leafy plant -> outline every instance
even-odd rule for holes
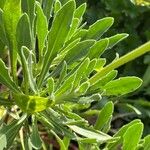
[[[123,33],[112,36],[113,37],[102,38],[102,36],[112,25],[114,20],[110,17],[103,18],[92,25],[87,29],[84,29],[85,24],[82,24],[82,17],[85,11],[86,3],[76,8],[76,4],[74,0],[61,2],[58,0],[41,0],[37,1],[33,0],[3,0],[0,4],[0,32],[0,39],[4,49],[8,50],[8,61],[0,60],[0,81],[2,85],[2,91],[0,94],[0,103],[5,110],[2,114],[1,119],[0,139],[1,149],[9,149],[13,144],[14,139],[19,143],[22,149],[48,149],[49,146],[43,136],[43,130],[46,131],[45,137],[49,139],[53,139],[52,134],[58,142],[61,150],[68,150],[71,140],[77,141],[80,150],[87,149],[107,149],[111,150],[121,147],[125,150],[132,149],[134,150],[143,147],[148,147],[149,136],[141,140],[143,129],[143,123],[139,120],[135,120],[119,129],[115,134],[111,136],[111,121],[113,113],[114,105],[111,101],[105,104],[100,110],[91,107],[98,102],[103,102],[104,97],[120,96],[131,92],[135,90],[141,85],[142,81],[137,77],[123,77],[115,80],[117,73],[116,68],[142,55],[150,50],[150,41],[133,51],[122,57],[118,57],[111,63],[105,66],[107,59],[99,57],[107,50],[111,48],[119,42],[126,38],[128,34]],[[92,115],[97,115],[96,123],[90,124],[86,118]],[[134,140],[129,140],[132,135]]]

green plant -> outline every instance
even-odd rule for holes
[[[121,147],[125,150],[132,150],[149,147],[149,135],[142,140],[143,125],[140,120],[135,120],[119,129],[120,130],[110,137],[111,129],[111,121],[113,113],[114,105],[111,101],[105,104],[100,110],[92,108],[92,104],[102,101],[104,97],[120,96],[131,92],[137,89],[142,83],[141,79],[134,77],[123,77],[116,80],[117,72],[115,69],[127,62],[132,60],[149,51],[150,51],[150,41],[121,58],[117,57],[113,62],[106,66],[106,58],[99,58],[106,50],[111,48],[119,42],[126,38],[129,35],[124,33],[101,39],[102,35],[113,25],[113,18],[109,17],[99,20],[87,29],[84,29],[85,24],[81,25],[82,21],[82,17],[85,11],[86,4],[83,4],[77,8],[74,0],[61,2],[58,0],[41,0],[37,1],[33,0],[4,0],[0,2],[0,39],[1,47],[5,48],[6,52],[8,48],[9,56],[5,64],[1,58],[0,63],[0,81],[2,85],[2,92],[0,93],[1,115],[0,141],[1,145],[0,149],[8,149],[13,146],[13,141],[20,142],[22,149],[48,149],[49,146],[43,136],[43,130],[46,131],[46,137],[52,138],[52,134],[59,143],[61,150],[67,150],[71,140],[77,141],[80,150],[89,149],[107,149],[111,150]],[[86,119],[86,117],[90,118],[91,114],[97,116],[96,123],[90,124]],[[129,140],[132,135],[134,140]]]

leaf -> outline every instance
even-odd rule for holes
[[[8,72],[8,67],[7,69],[3,61],[2,60],[1,58],[0,60],[0,69],[1,67],[0,74],[0,83],[1,83],[6,86],[15,93],[20,93],[20,91],[16,84],[14,83],[10,77],[9,73]]]
[[[129,35],[125,33],[120,33],[122,34],[118,34],[108,38],[109,40],[109,44],[108,48],[110,48],[110,49],[118,43],[128,37]]]
[[[45,42],[48,32],[48,25],[46,16],[45,16],[43,11],[39,3],[36,3],[36,14],[37,12],[36,21],[36,30],[38,41],[39,54],[39,58],[40,60],[42,56],[43,58],[44,53],[43,55],[43,50],[45,46]]]
[[[20,108],[22,111],[33,114],[33,113],[42,111],[51,106],[53,102],[53,101],[54,100],[43,97],[35,96],[30,96],[22,94],[14,94],[13,97],[14,95],[14,99],[16,103]]]
[[[135,125],[139,123],[140,123],[142,122],[138,119],[137,119],[135,120],[134,120],[120,128],[119,131],[112,137],[122,137],[120,138],[116,141],[116,142],[108,144],[107,147],[109,150],[113,150],[117,149],[117,145],[119,145],[123,143],[123,136],[127,130],[130,126]]]
[[[53,94],[54,90],[54,79],[52,77],[47,80],[48,83],[47,88],[48,86],[48,91],[50,96]]]
[[[5,124],[0,130],[0,141],[1,145],[0,149],[2,150],[6,148],[6,149],[10,149],[9,148],[12,144],[21,127],[26,117],[26,115],[25,115],[19,120],[15,120],[8,125],[5,126]]]
[[[144,149],[145,150],[149,150],[150,146],[150,135],[146,136],[144,139],[145,141],[143,145]]]
[[[83,15],[86,9],[86,3],[84,3],[78,7],[75,11],[74,16],[74,18],[77,18],[81,21]]]
[[[31,38],[31,32],[29,20],[28,16],[25,12],[25,14],[23,14],[19,20],[16,31],[16,36],[18,47],[18,51],[20,55],[21,48],[22,46],[26,46],[28,49],[32,49]]]
[[[51,17],[53,6],[54,2],[56,1],[54,0],[43,0],[43,11],[45,15],[47,18],[47,22],[49,22],[49,20]]]
[[[109,121],[110,120],[110,116],[111,118],[114,110],[114,106],[112,102],[109,102],[106,104],[105,105],[102,109],[99,114],[96,122],[94,126],[95,129],[98,130],[102,130],[106,125]]]
[[[17,63],[17,51],[16,34],[16,29],[19,19],[21,15],[21,0],[6,0],[4,7],[4,11],[3,15],[4,21],[5,30],[7,39],[10,52],[11,65],[13,77],[14,79],[16,75],[17,65],[16,67]]]
[[[38,82],[38,86],[39,88],[42,84],[44,78],[49,69],[50,65],[52,61],[56,56],[58,51],[62,48],[66,38],[69,32],[71,21],[72,23],[73,13],[75,8],[75,4],[74,1],[69,1],[60,9],[55,17],[54,21],[53,21],[51,29],[48,36],[48,49],[46,53],[43,61],[44,61],[42,69]]]
[[[123,136],[123,150],[129,150],[133,149],[131,150],[136,150],[137,147],[142,135],[143,129],[143,124],[141,123],[137,123],[137,124],[130,126],[127,130]],[[132,139],[131,141],[131,137],[133,137]]]
[[[30,137],[30,142],[32,146],[32,148],[37,149],[35,150],[39,150],[42,146],[42,141],[38,132],[37,122],[35,118],[33,120],[32,127],[32,131]]]
[[[35,17],[35,0],[22,0],[21,3],[23,12],[28,14],[30,22],[31,31],[33,32],[34,23]]]
[[[111,81],[102,88],[105,90],[105,95],[123,95],[134,91],[135,90],[142,84],[142,80],[136,77],[124,77],[120,78],[116,80]]]
[[[54,14],[55,14],[60,10],[62,6],[61,7],[61,2],[59,0],[55,0],[54,9]]]
[[[109,41],[106,37],[106,39],[103,39],[97,42],[91,47],[89,51],[88,56],[90,59],[99,58],[103,53],[106,49],[109,43]]]
[[[81,135],[90,139],[95,139],[99,142],[104,142],[113,140],[114,139],[110,136],[101,132],[98,132],[94,131],[96,132],[88,130],[74,125],[68,125],[69,128],[80,135]]]
[[[3,9],[4,5],[6,0],[1,0],[0,3],[0,8]]]
[[[96,22],[92,25],[90,26],[87,34],[86,39],[96,39],[96,40],[100,39],[100,38],[112,25],[114,21],[115,20],[111,17],[107,17],[102,19],[101,19]]]

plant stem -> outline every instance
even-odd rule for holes
[[[115,69],[125,64],[126,63],[131,61],[144,54],[145,54],[145,53],[150,51],[150,41],[146,43],[132,51],[116,60],[111,63],[98,72],[91,78],[90,77],[89,81],[91,84],[92,86],[95,83],[102,77],[109,73],[110,71]]]

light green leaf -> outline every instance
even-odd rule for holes
[[[143,129],[143,125],[142,123],[139,123],[135,124],[129,127],[123,136],[123,150],[129,150],[133,149],[131,150],[136,150],[137,147],[142,135]],[[133,137],[132,139],[131,141],[131,137]]]
[[[3,15],[4,21],[5,30],[7,39],[10,52],[11,65],[13,77],[15,79],[17,67],[16,64],[17,66],[17,52],[16,35],[16,29],[19,19],[21,15],[21,0],[6,0],[4,7],[4,8],[3,12],[4,11]]]
[[[1,67],[0,72],[0,83],[4,84],[6,86],[15,93],[20,93],[20,91],[16,84],[13,82],[8,72],[8,67],[7,69],[3,61],[0,59],[0,69]]]
[[[48,49],[45,55],[44,60],[43,66],[38,82],[38,86],[39,88],[42,84],[43,80],[44,79],[46,74],[48,71],[51,64],[51,63],[56,56],[59,50],[63,47],[65,40],[64,36],[65,37],[67,37],[68,34],[70,29],[70,25],[72,21],[74,9],[75,9],[75,5],[74,1],[70,1],[64,5],[58,12],[53,21],[51,29],[48,36]]]
[[[110,120],[110,116],[111,118],[114,110],[114,106],[112,102],[109,102],[106,104],[105,105],[102,109],[99,114],[96,122],[94,128],[97,130],[102,130],[106,125],[109,121]]]
[[[100,142],[104,142],[113,140],[114,139],[110,136],[104,133],[96,131],[95,132],[93,131],[88,130],[74,125],[68,125],[69,128],[80,135],[81,135],[90,139],[95,139]]]
[[[18,47],[18,51],[20,55],[21,51],[21,47],[23,46],[25,46],[29,49],[32,49],[31,38],[31,33],[29,19],[27,14],[23,14],[19,20],[16,31],[16,36]]]
[[[106,37],[106,39],[103,39],[97,42],[91,47],[89,51],[88,56],[90,59],[99,58],[103,53],[106,49],[109,43],[109,41]]]
[[[125,33],[120,33],[122,34],[118,34],[108,38],[109,40],[109,44],[108,48],[110,48],[110,49],[118,43],[128,37],[129,35]]]
[[[105,95],[122,95],[132,92],[138,88],[142,83],[142,80],[140,78],[136,77],[123,77],[121,78],[120,78],[116,80],[111,81],[103,87],[103,90],[105,90]]]
[[[144,149],[145,150],[149,150],[150,146],[150,135],[146,136],[144,139],[145,141],[143,145]]]
[[[60,10],[62,6],[60,1],[59,0],[55,0],[54,9],[54,14],[55,14]]]
[[[49,20],[51,17],[53,6],[55,0],[43,0],[43,9],[44,13],[47,18],[47,22],[49,22]]]
[[[0,3],[0,8],[3,9],[4,5],[6,0],[1,0]]]
[[[86,9],[86,3],[84,3],[78,7],[75,11],[74,16],[74,18],[77,18],[81,21],[83,15]]]
[[[105,17],[107,18],[104,18],[100,20],[99,20],[89,27],[88,33],[87,34],[86,39],[96,39],[96,40],[100,39],[100,38],[112,25],[114,21],[114,19],[110,17]]]
[[[106,63],[106,59],[104,58],[98,58],[94,68],[94,70],[99,71],[101,70]]]
[[[25,115],[19,120],[15,120],[11,123],[10,124],[5,126],[5,124],[0,130],[0,145],[1,143],[0,149],[3,150],[4,148],[9,149],[13,142],[21,127],[26,117],[26,115]]]
[[[48,92],[51,97],[54,91],[54,79],[52,77],[47,80],[48,84],[47,86],[48,88]]]
[[[43,50],[45,46],[45,42],[48,32],[48,25],[46,16],[45,16],[43,11],[39,3],[36,3],[36,14],[37,12],[36,21],[36,30],[38,41],[39,54],[39,58],[40,60],[42,56],[43,58]]]
[[[14,94],[13,97],[14,95],[14,99],[16,103],[20,108],[21,110],[25,112],[29,113],[33,114],[31,113],[39,112],[44,110],[52,105],[53,101],[54,100],[43,97],[35,96],[30,96],[22,94]]]
[[[41,149],[42,145],[42,141],[38,132],[37,122],[35,118],[33,120],[32,127],[32,131],[30,137],[30,142],[32,146],[32,148],[36,149],[37,150]]]

